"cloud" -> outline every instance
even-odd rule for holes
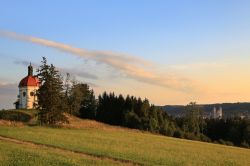
[[[95,51],[79,48],[74,47],[69,45],[57,42],[35,37],[17,34],[17,33],[6,31],[0,31],[0,36],[5,37],[11,38],[23,41],[25,41],[52,48],[56,49],[63,52],[69,53],[76,56],[86,59],[95,61],[99,63],[105,64],[120,72],[125,76],[132,79],[145,83],[161,86],[175,90],[186,91],[194,89],[193,82],[192,80],[175,75],[166,74],[163,76],[151,71],[145,69],[152,67],[152,63],[140,58],[126,54],[113,52],[109,51]]]
[[[136,57],[121,53],[117,53],[109,51],[94,51],[78,48],[65,44],[48,40],[40,38],[29,36],[18,34],[13,32],[5,31],[0,31],[0,35],[3,36],[34,43],[45,46],[51,47],[56,49],[60,51],[67,52],[73,54],[77,56],[94,59],[99,62],[103,62],[108,64],[112,66],[113,65],[112,61],[111,63],[105,60],[109,59],[113,59],[113,62],[118,62],[127,61],[127,62],[139,64],[144,65],[150,65],[150,62],[144,60]]]
[[[77,70],[79,69],[75,69],[67,68],[57,67],[57,68],[63,75],[67,75],[65,74],[68,73],[72,75],[78,76],[82,78],[86,78],[96,80],[99,78],[95,75],[81,71]],[[23,60],[16,60],[15,59],[14,64],[22,65],[27,67],[30,63],[30,62]],[[38,64],[34,63],[32,63],[32,66],[36,68],[40,67],[39,66]]]
[[[15,60],[14,63],[15,64],[20,65],[27,66],[31,63],[30,62],[22,60]]]
[[[98,78],[97,76],[86,72],[80,71],[78,69],[64,68],[58,68],[58,70],[62,72],[64,74],[68,73],[72,75],[75,75],[82,78],[87,78],[97,80]]]

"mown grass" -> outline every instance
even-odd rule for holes
[[[239,165],[246,166],[250,165],[250,150],[234,147],[206,143],[173,138],[135,131],[114,129],[106,130],[94,128],[76,129],[55,128],[37,127],[30,127],[26,126],[22,127],[16,127],[0,126],[0,135],[6,136],[23,140],[31,141],[44,144],[53,145],[67,149],[80,151],[93,154],[129,160],[147,165],[172,165],[177,166],[181,165],[190,166],[211,166],[216,165],[235,166]]]
[[[41,147],[22,145],[4,141],[0,141],[0,166],[63,166],[70,166],[93,165],[104,165],[108,166],[113,165],[120,165],[119,163],[108,160],[102,160],[100,159],[87,156],[84,156],[70,152],[67,152],[55,149],[50,149],[45,147],[41,148]]]

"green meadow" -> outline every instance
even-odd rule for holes
[[[250,150],[241,148],[186,140],[167,137],[138,131],[103,125],[104,127],[97,122],[85,121],[83,119],[82,124],[88,127],[77,128],[56,128],[32,126],[12,126],[0,125],[0,135],[3,136],[46,145],[51,145],[65,149],[63,152],[57,149],[48,149],[45,147],[35,147],[28,145],[22,145],[11,142],[0,140],[0,161],[1,165],[15,165],[12,163],[17,163],[16,165],[89,165],[102,165],[123,164],[127,164],[129,163],[115,162],[115,160],[127,160],[144,165],[198,166],[211,166],[215,165],[236,166],[246,166],[250,165]],[[116,159],[113,161],[87,156],[82,156],[66,151],[68,150],[72,150],[88,154],[102,156]]]
[[[57,166],[61,165],[66,166],[89,165],[104,165],[108,166],[113,165],[121,165],[119,163],[107,160],[102,160],[95,158],[87,156],[83,156],[78,154],[75,154],[70,152],[66,152],[58,150],[53,150],[43,147],[45,148],[39,148],[35,146],[28,146],[4,141],[0,141],[0,166]]]

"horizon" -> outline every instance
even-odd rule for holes
[[[130,95],[149,99],[150,103],[157,105],[185,105],[193,101],[199,104],[212,103],[234,103],[243,102],[248,103],[250,99],[250,83],[249,72],[250,52],[249,48],[250,40],[250,1],[211,1],[207,2],[193,1],[179,3],[160,0],[154,1],[119,1],[109,0],[104,2],[100,1],[76,1],[72,2],[46,1],[40,2],[26,1],[26,3],[17,1],[2,2],[0,9],[0,55],[1,59],[0,82],[0,109],[14,108],[13,103],[17,98],[18,90],[18,84],[27,74],[27,65],[31,62],[35,70],[44,56],[63,73],[68,72],[80,82],[88,83],[97,96],[105,91],[117,94]]]

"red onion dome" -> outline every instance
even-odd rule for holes
[[[35,86],[40,86],[40,82],[38,78],[34,76],[29,76],[31,75],[27,76],[20,81],[19,86],[20,87]]]

